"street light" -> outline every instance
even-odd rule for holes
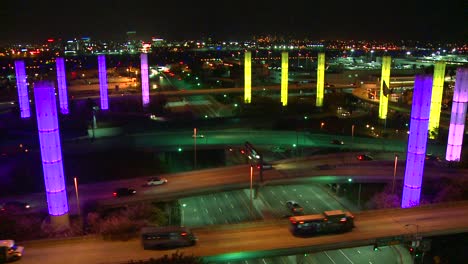
[[[392,185],[392,194],[394,193],[395,185],[396,172],[397,168],[398,156],[395,152],[394,157],[395,155],[394,166],[393,180]]]
[[[184,209],[187,205],[184,203],[183,205],[182,203],[181,216],[181,226],[184,226]]]
[[[80,217],[80,203],[79,199],[78,186],[77,179],[78,178],[74,177],[74,183],[76,196],[77,206],[78,214]]]
[[[251,165],[250,168],[250,192],[251,208],[250,207],[251,214],[252,219],[253,217],[253,165]]]
[[[194,146],[194,168],[195,170],[197,166],[196,162],[197,164],[197,158],[196,151],[197,153],[196,144],[197,132],[197,128],[194,128],[193,130]]]

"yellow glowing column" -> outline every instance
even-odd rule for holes
[[[316,102],[316,106],[320,108],[323,104],[324,92],[324,84],[325,64],[325,53],[319,53],[318,55],[318,59],[317,78],[317,83]]]
[[[251,103],[251,51],[247,51],[245,52],[244,69],[244,102],[247,103]]]
[[[443,90],[445,74],[446,62],[436,62],[434,69],[433,81],[432,92],[431,104],[429,122],[429,138],[433,139],[437,136],[440,119],[441,105],[442,98],[443,94]]]
[[[382,119],[386,119],[387,117],[388,105],[388,95],[390,87],[390,77],[391,61],[391,57],[389,56],[383,56],[382,61],[382,68],[381,77],[379,107],[379,118]]]
[[[282,57],[281,76],[281,102],[283,106],[286,106],[287,105],[288,97],[288,52],[284,51],[283,53],[282,51]]]

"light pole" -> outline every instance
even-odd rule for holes
[[[394,166],[393,180],[392,185],[392,194],[394,193],[395,185],[396,172],[397,168],[398,156],[395,152],[394,157],[395,155]]]
[[[81,213],[80,212],[80,203],[79,199],[78,186],[77,178],[75,176],[74,179],[74,183],[76,196],[77,204],[78,215],[79,217]]]
[[[355,125],[353,124],[351,128],[353,128],[351,130],[352,142],[354,142],[354,135]]]
[[[250,169],[250,196],[251,204],[250,206],[251,216],[253,219],[253,167],[251,164]],[[262,166],[261,164],[260,166]]]
[[[196,162],[197,164],[197,156],[196,152],[197,154],[196,144],[197,132],[197,128],[194,128],[193,130],[194,146],[194,168],[195,170],[197,166]]]
[[[184,209],[186,206],[185,202],[183,205],[182,203],[181,216],[181,226],[184,226]]]

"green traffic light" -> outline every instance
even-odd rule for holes
[[[182,150],[182,148],[180,146],[178,149],[178,152],[181,152]]]

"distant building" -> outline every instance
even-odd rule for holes
[[[135,53],[140,51],[141,45],[140,41],[138,39],[136,31],[129,31],[125,34],[127,34],[127,52],[131,53]]]

